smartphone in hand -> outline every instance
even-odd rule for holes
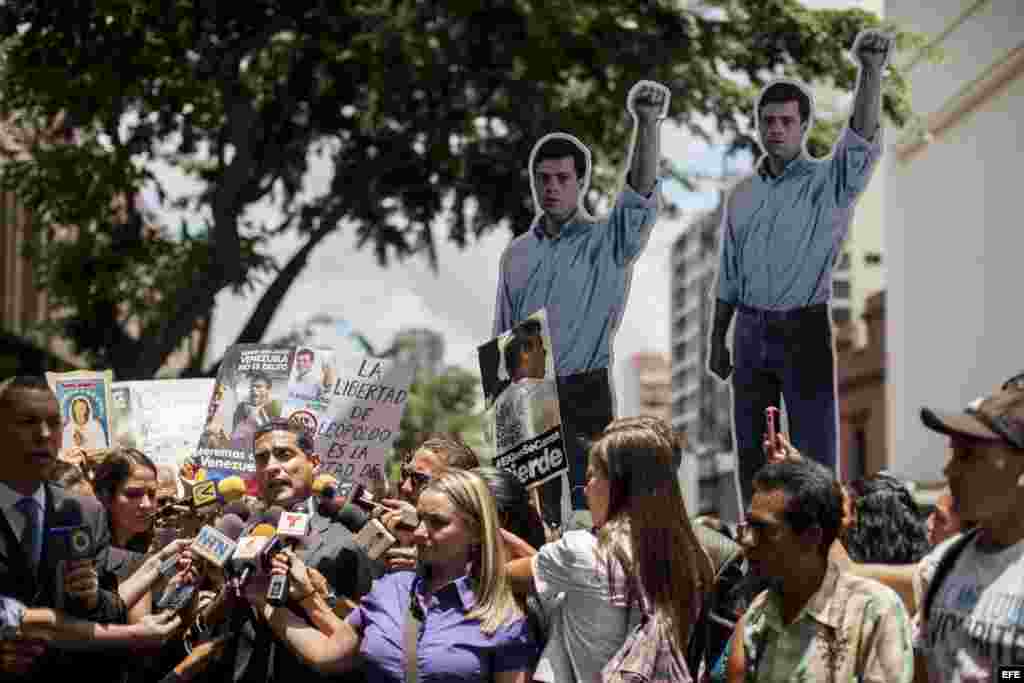
[[[774,450],[776,445],[777,425],[777,419],[779,412],[779,408],[770,405],[765,411],[767,426],[767,434],[770,449]]]

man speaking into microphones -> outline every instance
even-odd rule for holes
[[[313,495],[313,482],[319,471],[319,457],[315,454],[312,436],[300,425],[281,419],[274,419],[258,428],[254,435],[254,455],[261,500],[269,509],[259,520],[250,520],[250,528],[239,540],[233,559],[227,565],[235,583],[248,582],[242,593],[259,592],[262,598],[269,592],[287,602],[288,586],[272,585],[266,568],[270,556],[287,546],[294,547],[297,556],[325,577],[335,595],[357,600],[369,590],[372,579],[370,559],[356,544],[352,533],[342,524],[320,513]],[[279,643],[266,625],[247,609],[244,621],[237,630],[236,642],[228,642],[223,658],[210,673],[210,680],[245,681],[292,681],[306,679],[321,680],[318,674],[301,663],[283,643]],[[270,519],[274,533],[270,541],[249,540],[257,530],[265,531]],[[258,559],[246,560],[250,545],[259,546]]]

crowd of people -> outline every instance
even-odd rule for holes
[[[205,470],[190,461],[171,471],[135,448],[103,448],[89,403],[80,400],[66,429],[56,397],[43,377],[15,376],[0,382],[0,433],[6,452],[0,464],[0,681],[51,681],[74,676],[120,682],[472,681],[504,683],[866,682],[881,683],[996,681],[1002,667],[1024,662],[1024,373],[959,414],[921,410],[924,426],[949,437],[948,490],[926,519],[903,483],[883,473],[845,484],[836,480],[836,410],[828,277],[856,202],[880,156],[880,83],[893,41],[867,30],[850,50],[860,68],[852,116],[830,160],[811,160],[801,151],[812,120],[812,100],[797,82],[772,82],[754,109],[765,154],[754,175],[731,193],[726,213],[708,371],[732,383],[744,513],[741,525],[691,516],[678,480],[683,438],[655,417],[614,418],[607,368],[635,262],[657,221],[659,125],[670,103],[665,86],[641,80],[626,99],[635,127],[625,185],[609,217],[598,221],[580,209],[591,175],[590,151],[571,135],[551,134],[537,143],[529,168],[538,213],[529,231],[512,242],[502,259],[493,329],[503,342],[506,399],[528,398],[530,381],[544,377],[545,348],[525,325],[523,338],[503,335],[543,308],[552,332],[553,388],[568,472],[529,491],[514,474],[482,464],[473,449],[452,434],[427,437],[403,462],[400,480],[368,493],[323,478],[312,436],[271,398],[272,378],[256,374],[230,421],[216,412],[224,387],[215,388],[207,431],[252,453],[256,473],[228,500],[228,488],[196,497]],[[319,395],[332,376],[307,349],[297,354],[295,377],[303,396]],[[764,415],[784,398],[797,449]],[[510,443],[555,424],[540,412]]]
[[[645,666],[653,680],[737,681],[994,681],[998,666],[1020,662],[1019,628],[1024,530],[1019,491],[1024,482],[1024,375],[959,415],[921,411],[926,426],[950,436],[949,487],[926,519],[903,483],[883,473],[845,484],[793,447],[783,432],[764,442],[767,464],[756,473],[743,524],[690,517],[678,483],[679,440],[662,420],[640,417],[615,419],[589,446],[584,495],[593,525],[549,537],[536,498],[509,472],[481,465],[474,451],[456,437],[436,434],[407,457],[400,481],[361,518],[330,505],[332,494],[313,494],[319,463],[309,434],[298,424],[273,418],[252,437],[260,496],[222,505],[190,527],[166,523],[185,508],[172,474],[133,448],[101,449],[75,464],[60,459],[61,423],[56,399],[43,378],[18,376],[0,383],[7,455],[0,471],[0,589],[5,636],[0,642],[0,680],[46,680],[88,670],[113,681],[285,681],[294,677],[359,681],[443,680],[520,682],[607,681]],[[199,554],[192,541],[201,522],[232,535],[228,517],[245,518],[233,536],[250,536],[274,508],[308,512],[311,530],[300,544],[280,544],[246,577]],[[368,523],[380,523],[394,535],[394,546],[373,559],[357,538]],[[269,585],[287,576],[285,599],[271,600]]]

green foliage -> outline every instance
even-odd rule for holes
[[[469,445],[475,449],[483,447],[483,419],[477,410],[478,395],[480,391],[479,377],[468,371],[453,365],[437,376],[421,375],[413,382],[400,426],[400,434],[394,445],[397,457],[412,452],[429,434],[437,432],[457,434]]]
[[[79,138],[79,145],[34,144],[29,159],[7,162],[0,185],[18,195],[38,224],[30,249],[38,285],[49,293],[57,327],[97,366],[112,366],[120,379],[152,377],[198,322],[209,318],[219,291],[244,292],[270,277],[271,283],[237,342],[259,342],[278,305],[320,241],[343,225],[354,225],[360,248],[371,247],[382,266],[420,254],[435,266],[438,218],[446,239],[461,247],[497,226],[524,232],[534,212],[525,164],[535,140],[556,129],[572,133],[592,146],[598,163],[588,203],[593,206],[619,184],[632,123],[624,107],[627,90],[640,78],[660,80],[672,89],[671,119],[700,135],[722,134],[739,148],[750,145],[748,119],[757,89],[779,72],[852,89],[856,67],[844,56],[858,31],[879,21],[863,11],[810,11],[794,0],[708,0],[696,11],[675,0],[512,0],[483,3],[413,0],[379,2],[304,0],[212,3],[195,0],[22,0],[0,6],[2,108],[28,127],[47,124],[61,111]],[[114,198],[135,195],[159,161],[200,183],[194,194],[162,198],[192,216],[190,225],[150,231],[136,209],[124,220],[110,210]],[[891,69],[884,101],[885,112],[899,125],[908,117],[906,82]],[[304,180],[317,156],[332,169],[325,194],[304,193]],[[282,264],[268,252],[268,239],[285,233],[299,236],[302,247]],[[257,203],[269,204],[285,217],[278,225],[253,220],[246,211]],[[53,224],[80,226],[77,240],[53,240]],[[824,127],[812,134],[812,153],[831,146],[831,135]]]

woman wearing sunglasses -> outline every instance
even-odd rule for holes
[[[382,558],[386,571],[395,571],[416,568],[416,549],[410,533],[399,526],[403,516],[402,508],[415,508],[421,493],[436,474],[446,468],[462,470],[470,470],[479,466],[479,460],[473,449],[456,436],[445,434],[434,434],[427,438],[401,467],[401,478],[398,490],[399,499],[381,501],[394,511],[382,513],[381,521],[398,540],[399,544],[386,552]]]

